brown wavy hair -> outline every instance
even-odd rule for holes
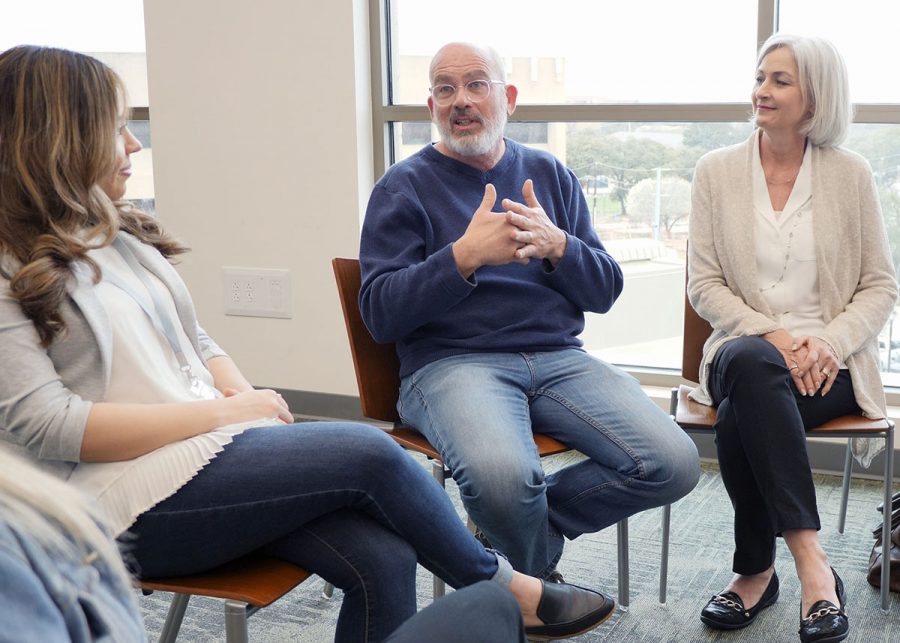
[[[0,255],[5,259],[13,258],[16,272],[9,276],[10,290],[36,328],[45,347],[66,328],[60,312],[76,262],[85,262],[93,270],[95,282],[101,278],[100,268],[87,255],[88,250],[110,244],[121,228],[158,249],[167,259],[188,249],[164,231],[155,219],[122,200],[113,202],[99,185],[116,171],[116,133],[125,116],[125,86],[117,74],[95,58],[67,50],[32,46],[19,46],[0,53]]]

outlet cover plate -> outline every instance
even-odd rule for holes
[[[292,318],[291,299],[290,270],[284,269],[222,267],[223,295],[224,314],[231,315],[276,318]]]

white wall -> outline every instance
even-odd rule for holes
[[[177,267],[191,289],[202,325],[236,360],[253,384],[310,391],[356,395],[355,381],[330,263],[333,256],[357,256],[360,215],[373,181],[368,55],[367,5],[364,0],[325,2],[318,0],[144,0],[157,212],[165,225],[194,249]],[[288,320],[224,316],[222,303],[221,266],[284,268],[291,270],[293,318]]]

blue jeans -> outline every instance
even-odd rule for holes
[[[553,352],[469,354],[441,359],[417,370],[402,380],[399,407],[402,418],[422,432],[442,455],[459,486],[462,500],[473,521],[482,529],[494,547],[506,555],[516,570],[543,577],[551,571],[562,553],[563,536],[572,539],[584,533],[598,531],[642,510],[670,503],[689,493],[699,478],[699,458],[692,440],[643,393],[637,381],[622,371],[573,348]],[[589,458],[545,477],[531,432],[548,434]]]
[[[733,572],[750,575],[767,570],[775,560],[776,536],[787,530],[802,529],[820,529],[813,478],[807,452],[806,431],[839,416],[859,413],[848,370],[841,370],[827,395],[802,396],[797,389],[782,355],[771,343],[760,337],[750,336],[727,341],[718,351],[713,361],[708,383],[717,411],[715,426],[717,451],[722,479],[735,511],[734,530],[735,548]]]
[[[382,641],[416,611],[415,574],[417,561],[456,588],[503,575],[495,554],[487,552],[466,529],[443,490],[426,471],[383,432],[367,425],[347,423],[305,423],[251,429],[240,436],[175,494],[141,515],[130,531],[137,537],[129,543],[140,576],[148,578],[188,574],[207,570],[251,552],[263,551],[311,570],[345,591],[337,627],[336,642]]]

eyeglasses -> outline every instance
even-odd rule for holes
[[[430,90],[433,101],[440,106],[446,106],[452,103],[455,99],[457,92],[460,88],[464,89],[466,99],[473,103],[481,102],[488,98],[491,92],[491,88],[493,84],[505,85],[505,81],[481,79],[470,81],[463,85],[442,84],[431,87]]]

